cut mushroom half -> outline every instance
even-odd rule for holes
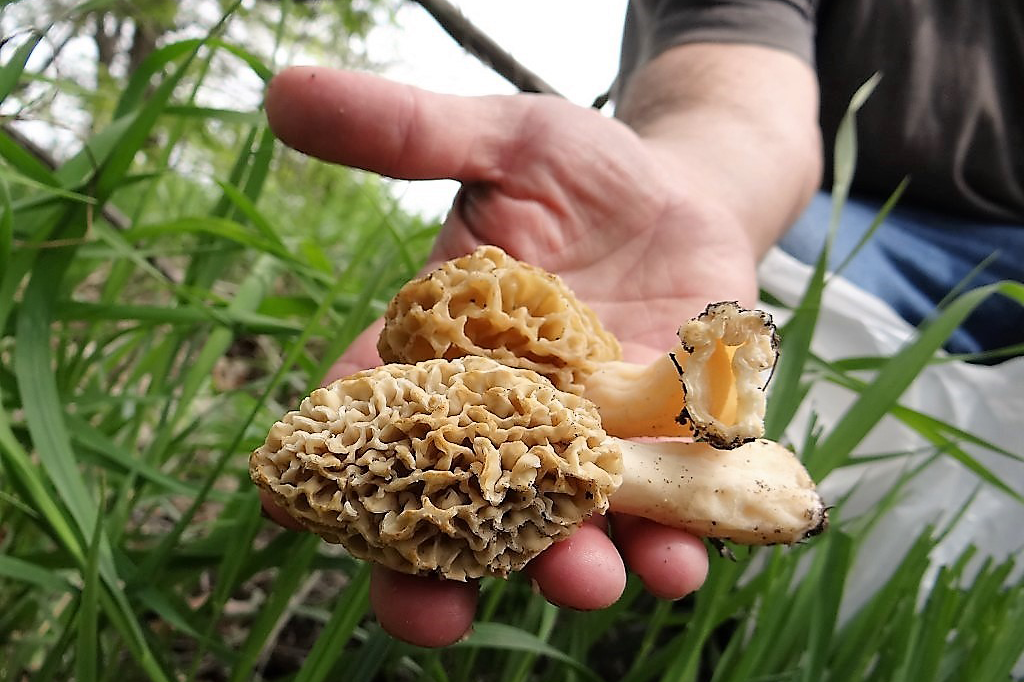
[[[497,247],[484,245],[471,254],[444,263],[432,272],[405,285],[389,303],[377,348],[384,362],[412,363],[430,359],[476,355],[490,357],[506,365],[534,370],[548,378],[561,390],[585,396],[596,404],[607,432],[620,437],[689,435],[720,448],[734,447],[763,435],[764,388],[777,357],[777,338],[770,314],[744,309],[734,302],[715,303],[679,329],[680,343],[649,366],[622,361],[619,343],[602,327],[596,315],[557,276],[513,258]]]
[[[554,542],[571,534],[589,516],[616,509],[704,535],[749,544],[794,543],[823,529],[828,516],[810,478],[796,457],[775,443],[760,440],[723,454],[703,444],[680,442],[630,442],[606,436],[594,405],[584,398],[557,389],[541,375],[479,356],[452,360],[433,360],[414,365],[392,364],[353,375],[315,391],[272,427],[263,445],[250,455],[250,477],[301,525],[331,542],[342,544],[351,554],[402,572],[464,580],[488,576],[507,576]]]
[[[584,381],[584,395],[598,406],[604,427],[609,433],[622,437],[653,435],[690,435],[719,449],[734,448],[763,436],[766,405],[765,389],[778,356],[778,339],[770,315],[764,311],[743,309],[736,301],[709,304],[703,312],[679,328],[679,345],[647,366],[615,360],[604,363]]]

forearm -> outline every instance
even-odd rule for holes
[[[810,66],[794,56],[775,49],[751,45],[697,43],[674,47],[639,69],[630,80],[618,104],[617,116],[629,125],[664,158],[671,171],[703,198],[725,205],[749,237],[752,250],[759,257],[782,235],[819,186],[822,166],[816,77]]]

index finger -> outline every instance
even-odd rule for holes
[[[293,67],[272,78],[266,93],[265,106],[270,126],[279,139],[296,149],[324,160],[404,179],[427,179],[450,178],[468,181],[497,181],[494,175],[523,109],[513,97],[463,97],[440,94],[366,74],[316,67]]]

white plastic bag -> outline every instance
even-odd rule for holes
[[[869,556],[863,556],[848,581],[843,610],[847,615],[875,591],[895,568],[909,544],[929,525],[944,529],[969,502],[966,512],[932,552],[933,570],[956,559],[969,544],[978,547],[976,562],[990,556],[998,561],[1024,550],[1024,505],[988,483],[949,456],[943,455],[910,481],[886,519],[871,532]],[[1024,453],[1024,358],[1016,358],[991,367],[956,361],[929,366],[900,398],[900,404],[944,421],[1020,456]],[[826,361],[859,356],[890,356],[914,335],[914,329],[883,302],[839,277],[833,277],[827,285],[811,350]],[[834,470],[820,485],[825,500],[835,500],[854,490],[841,515],[847,519],[872,508],[908,466],[924,461],[929,442],[894,418],[886,416],[854,452],[863,455],[898,452],[921,454]],[[857,397],[848,390],[825,382],[816,383],[786,433],[792,442],[800,443],[813,413],[827,432]],[[764,259],[759,272],[763,288],[788,306],[797,304],[813,270],[776,248]],[[1024,463],[967,443],[962,447],[1014,490],[1024,494]],[[781,326],[789,313],[770,308]],[[1023,567],[1019,565],[1015,579],[1019,579]]]

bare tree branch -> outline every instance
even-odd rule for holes
[[[446,0],[416,0],[460,46],[511,83],[521,91],[552,94],[561,96],[557,90],[519,62],[509,53],[469,21],[459,9]]]

